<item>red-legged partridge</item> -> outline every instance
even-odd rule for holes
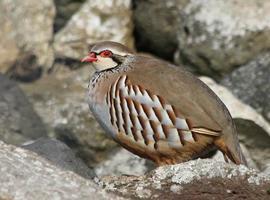
[[[150,57],[146,57],[135,53],[126,47],[118,43],[106,41],[95,44],[92,48],[88,56],[81,60],[84,62],[91,62],[94,66],[96,71],[91,80],[89,86],[89,94],[88,98],[90,108],[97,120],[109,135],[122,146],[135,154],[153,161],[158,165],[173,164],[186,161],[200,157],[212,150],[216,148],[222,152],[226,161],[229,159],[236,164],[247,164],[241,150],[238,141],[236,129],[228,110],[218,97],[202,82],[192,74],[180,67],[174,66],[160,60]]]

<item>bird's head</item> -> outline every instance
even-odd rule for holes
[[[86,57],[81,60],[83,62],[87,62],[92,63],[97,71],[100,71],[113,68],[116,67],[122,63],[130,56],[134,53],[134,52],[125,46],[119,43],[108,41],[103,41],[105,42],[101,42],[97,43],[90,48],[90,52],[89,53]]]

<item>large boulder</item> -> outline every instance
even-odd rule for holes
[[[37,66],[33,69],[28,71],[30,74],[32,70],[34,71],[41,66],[47,69],[52,65],[54,57],[51,43],[53,36],[53,25],[55,10],[53,0],[36,1],[34,0],[0,0],[0,22],[1,26],[0,39],[0,72],[4,73],[10,70],[11,66],[18,60],[26,55],[35,55],[37,58]]]
[[[235,70],[230,74],[225,77],[220,83],[227,87],[240,99],[244,102],[250,105],[254,108],[260,113],[270,122],[270,52],[260,56],[247,64],[242,66]]]
[[[265,51],[270,48],[270,40],[268,36],[270,33],[270,25],[269,21],[270,15],[269,11],[270,7],[270,2],[265,0],[245,0],[247,1],[237,0],[230,1],[224,0],[170,0],[166,1],[160,0],[134,0],[134,13],[135,35],[138,49],[142,51],[148,51],[154,54],[172,61],[174,56],[174,61],[178,64],[184,65],[201,74],[210,75],[217,78],[231,71],[235,68],[248,62]]]
[[[224,0],[204,0],[198,1],[194,0],[190,0],[189,4],[180,12],[180,19],[178,32],[179,48],[178,55],[176,59],[177,62],[187,64],[201,73],[211,75],[217,77],[229,72],[235,68],[248,62],[265,51],[270,48],[270,25],[269,21],[270,15],[269,11],[270,7],[270,2],[263,0],[245,0],[247,1],[237,0],[230,1]]]
[[[73,200],[77,199],[80,200],[95,199],[99,200],[104,199],[123,199],[114,195],[106,193],[106,192],[97,186],[90,180],[85,179],[70,171],[64,170],[57,167],[52,164],[47,160],[32,152],[27,150],[8,145],[0,141],[0,184],[0,199],[8,200],[12,199],[21,200],[33,200],[62,199]]]
[[[94,117],[91,113],[88,106],[86,97],[87,91],[87,87],[90,77],[94,71],[90,68],[85,67],[72,71],[61,65],[60,64],[55,73],[50,76],[44,77],[33,84],[23,84],[21,85],[26,94],[29,98],[38,114],[39,114],[49,130],[50,135],[66,143],[70,147],[82,158],[86,161],[89,166],[92,166],[96,163],[98,163],[106,158],[109,152],[118,145],[110,139],[104,132],[96,121]]]
[[[133,46],[133,38],[132,36],[133,28],[131,16],[131,0],[101,0],[97,1],[93,0],[87,0],[81,7],[72,17],[63,29],[62,29],[56,34],[54,42],[54,47],[56,55],[59,59],[65,57],[79,60],[88,53],[88,45],[98,41],[105,40],[110,40],[122,43],[132,48]]]
[[[8,78],[0,74],[0,139],[8,143],[14,144],[18,145],[28,141],[36,139],[40,137],[45,137],[47,134],[46,128],[40,118],[34,110],[31,104],[23,92],[14,81],[9,80]]]
[[[183,200],[196,199],[269,199],[269,191],[270,177],[266,174],[257,172],[256,170],[250,169],[242,165],[239,166],[222,162],[205,159],[203,160],[199,159],[175,165],[160,167],[143,176],[110,176],[104,177],[100,183],[107,191],[112,191],[126,198],[137,199],[179,199]]]

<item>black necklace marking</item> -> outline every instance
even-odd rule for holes
[[[100,71],[96,71],[93,75],[88,85],[88,89],[91,85],[93,89],[94,87],[95,89],[96,84],[100,81],[108,78],[109,75],[113,73],[121,72],[125,72],[132,68],[130,65],[130,62],[132,62],[133,59],[128,60],[130,61],[124,62],[126,61],[120,63],[118,60],[118,65],[116,67],[105,69]]]

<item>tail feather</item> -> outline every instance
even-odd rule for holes
[[[215,144],[218,148],[223,154],[226,162],[226,157],[228,158],[234,163],[238,165],[242,164],[247,166],[247,162],[239,144],[238,141],[234,141],[233,145],[232,143],[225,142],[227,141],[222,137],[219,137],[215,142]]]

